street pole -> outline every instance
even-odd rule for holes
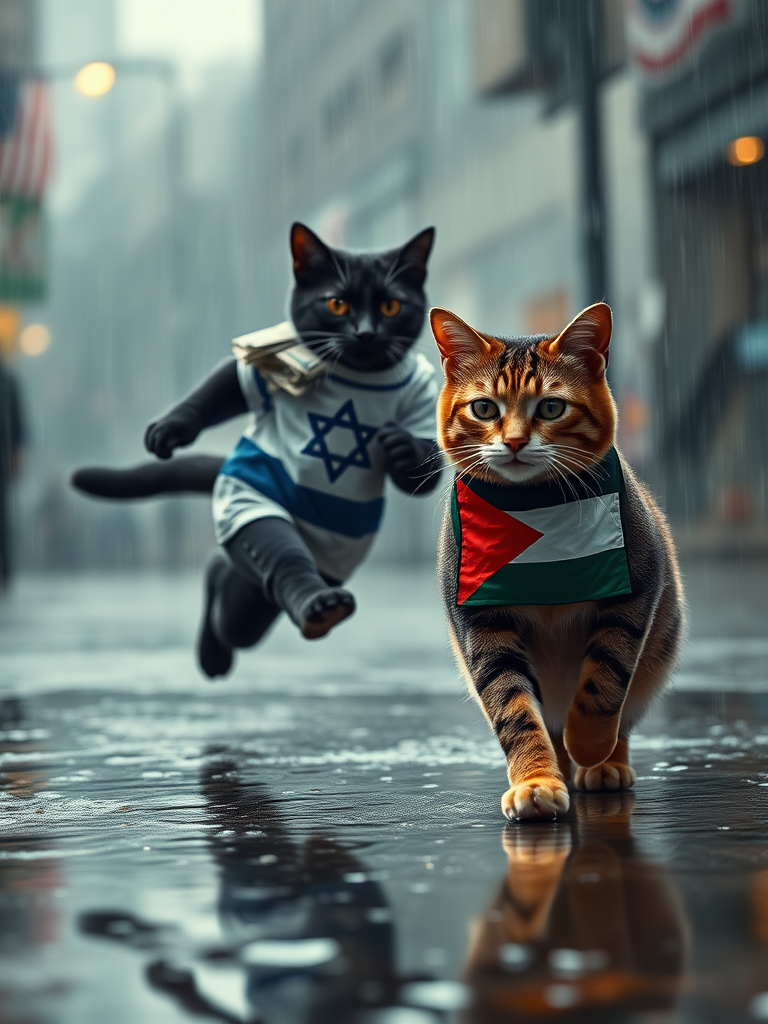
[[[568,51],[573,99],[578,115],[579,195],[579,238],[584,268],[583,281],[585,305],[606,299],[606,229],[601,118],[599,105],[601,8],[594,0],[572,0],[563,7],[569,13]]]

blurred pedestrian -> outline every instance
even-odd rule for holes
[[[0,359],[0,592],[9,586],[12,569],[9,505],[9,496],[10,484],[21,472],[25,434],[25,428],[20,390],[17,380]]]

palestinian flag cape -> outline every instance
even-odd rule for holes
[[[624,484],[618,454],[613,447],[592,473],[569,478],[570,486],[549,482],[527,486],[489,484],[467,476],[456,478],[451,497],[453,531],[459,551],[458,602],[459,606],[556,605],[590,601],[632,593],[622,523]]]

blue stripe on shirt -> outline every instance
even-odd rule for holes
[[[384,509],[384,498],[360,502],[327,494],[295,483],[279,460],[269,455],[247,438],[241,438],[234,451],[225,462],[220,471],[222,475],[236,478],[285,508],[290,514],[311,524],[353,538],[360,538],[377,531]]]

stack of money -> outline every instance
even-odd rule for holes
[[[274,326],[247,334],[233,339],[232,350],[236,357],[249,365],[254,365],[265,380],[268,390],[272,392],[283,390],[295,396],[304,394],[314,379],[324,372],[326,364],[301,343],[293,326],[288,320]]]

